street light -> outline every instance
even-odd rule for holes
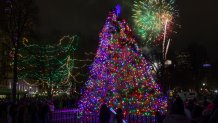
[[[204,86],[207,84],[205,83],[201,84]]]
[[[172,64],[172,61],[170,60],[166,60],[165,62],[165,66],[166,65],[168,66]]]

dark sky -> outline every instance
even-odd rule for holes
[[[127,20],[127,22],[131,23],[131,9],[133,0],[36,0],[39,7],[40,24],[39,28],[41,35],[44,40],[54,40],[59,38],[63,35],[67,35],[78,34],[81,38],[82,45],[86,48],[91,49],[94,53],[97,49],[98,41],[98,33],[100,32],[109,11],[115,5],[118,3],[122,6],[121,16]],[[177,22],[181,25],[181,29],[175,30],[179,33],[174,34],[175,39],[171,46],[171,50],[175,50],[187,47],[191,44],[196,44],[204,46],[207,50],[211,62],[218,62],[218,55],[216,55],[218,52],[218,0],[177,0],[176,5],[178,10],[180,14],[179,18],[177,18]],[[90,48],[86,47],[89,46]]]

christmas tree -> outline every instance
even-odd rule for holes
[[[86,82],[84,91],[80,101],[79,102],[79,108],[85,113],[98,113],[100,108],[101,104],[105,103],[109,106],[115,109],[118,108],[122,108],[125,113],[131,114],[154,115],[155,111],[163,111],[166,107],[166,99],[163,98],[161,94],[161,90],[151,73],[152,69],[150,65],[142,55],[133,37],[132,32],[125,20],[118,19],[119,9],[115,9],[117,10],[110,12],[102,31],[99,35],[100,39],[100,43],[93,63],[90,69],[90,75],[87,82]]]

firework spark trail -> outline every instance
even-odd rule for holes
[[[165,53],[166,53],[165,48],[166,36],[167,32],[167,28],[168,20],[166,20],[165,24],[164,33],[163,46],[163,51],[162,52],[163,56],[163,60],[166,60]]]
[[[165,60],[167,57],[167,55],[169,47],[171,40],[169,39],[167,43],[167,45],[165,53]]]

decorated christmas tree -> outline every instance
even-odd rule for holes
[[[122,108],[125,113],[131,114],[154,115],[155,111],[164,111],[166,108],[166,99],[162,97],[161,89],[157,83],[152,75],[152,68],[143,56],[142,56],[140,51],[132,34],[132,32],[125,20],[118,19],[119,7],[114,11],[110,12],[105,24],[100,34],[99,35],[100,39],[100,43],[93,63],[90,69],[90,75],[84,89],[83,94],[79,103],[79,108],[85,113],[98,113],[101,105],[104,103],[113,108],[114,109],[118,108]]]

